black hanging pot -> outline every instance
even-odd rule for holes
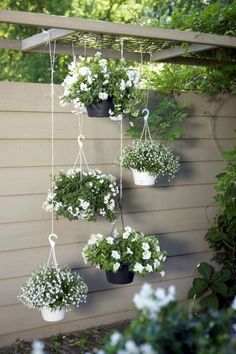
[[[113,284],[127,284],[132,282],[134,278],[134,273],[129,271],[127,265],[121,265],[119,269],[116,273],[114,273],[111,271],[106,271],[106,273],[107,281]]]
[[[108,99],[107,100],[103,100],[97,103],[91,104],[85,107],[87,108],[87,113],[89,117],[109,117],[109,112],[110,108],[112,111],[114,108],[113,101],[112,97],[108,97]]]

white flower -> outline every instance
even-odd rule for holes
[[[125,239],[129,239],[128,238],[130,234],[129,232],[124,232],[122,236],[124,240]]]
[[[107,100],[108,98],[108,94],[105,92],[100,92],[99,94],[99,98],[102,100]]]
[[[121,258],[119,252],[115,250],[113,250],[111,255],[114,259],[118,259],[117,260]]]
[[[95,245],[93,244],[97,245],[99,244],[99,240],[100,242],[103,238],[103,235],[101,234],[92,234],[88,242],[88,245]]]
[[[157,354],[157,352],[155,351],[150,343],[145,343],[141,345],[140,348],[142,354]]]
[[[159,260],[158,259],[154,259],[153,265],[155,270],[156,269],[161,265],[159,264],[161,264]]]
[[[87,85],[88,84],[82,83],[81,82],[80,87],[81,91],[88,91],[89,89]]]
[[[118,262],[116,262],[113,266],[113,271],[116,272],[119,268],[120,267],[120,263]]]
[[[147,260],[151,258],[151,253],[148,249],[146,252],[145,250],[142,254],[142,258],[145,260]]]
[[[91,70],[87,67],[83,66],[85,67],[80,67],[79,70],[79,74],[82,76],[87,76],[91,74]]]
[[[165,275],[165,271],[161,271],[160,273],[161,277],[164,277]]]
[[[143,242],[142,245],[142,249],[145,251],[149,250],[150,248],[149,244],[147,242]]]
[[[117,331],[113,333],[110,338],[110,342],[112,346],[116,346],[122,337],[122,335],[118,332]]]
[[[100,52],[96,52],[95,55],[95,57],[100,58],[102,55],[102,53]]]
[[[114,242],[114,238],[110,236],[106,238],[106,242],[109,244],[113,244]]]
[[[126,84],[124,80],[122,79],[120,84],[120,88],[123,92],[126,88]]]
[[[133,252],[128,246],[127,249],[127,254],[133,254]]]
[[[147,264],[145,268],[146,271],[150,273],[153,271],[153,267],[149,264]]]
[[[141,266],[143,265],[137,262],[134,266],[133,271],[135,272],[142,273],[142,272],[144,268],[145,267]]]
[[[126,341],[125,346],[126,351],[127,349],[127,353],[132,354],[139,354],[139,349],[133,340],[130,340]]]

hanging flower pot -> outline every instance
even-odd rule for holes
[[[163,176],[168,176],[168,181],[174,178],[180,167],[179,157],[175,155],[172,149],[164,144],[153,141],[149,139],[147,140],[137,140],[132,142],[132,144],[128,145],[123,149],[121,158],[119,160],[119,164],[126,168],[131,170],[133,174],[134,182],[137,185],[154,185],[157,178]]]
[[[166,259],[166,252],[161,250],[156,235],[145,235],[135,230],[128,226],[127,226],[119,232],[114,231],[114,236],[105,237],[101,234],[92,234],[83,250],[82,254],[85,264],[89,263],[106,272],[107,279],[110,283],[117,284],[127,284],[132,282],[135,274],[144,276],[154,272],[159,272],[162,277],[165,273],[161,270]]]
[[[69,169],[66,173],[62,171],[58,174],[54,176],[54,194],[50,188],[47,199],[43,204],[43,208],[47,211],[55,211],[57,216],[62,216],[70,220],[77,220],[82,219],[90,221],[96,221],[97,216],[102,216],[111,222],[116,220],[116,210],[117,206],[116,197],[119,193],[119,189],[116,183],[116,178],[111,175],[107,175],[96,169],[94,170],[88,170],[88,172],[83,172],[79,169]]]
[[[118,271],[115,273],[111,271],[106,271],[106,277],[108,281],[109,282],[113,284],[127,284],[133,282],[134,277],[134,273],[129,271],[128,269],[128,265],[121,265]]]
[[[154,185],[155,183],[156,177],[151,175],[147,172],[141,172],[135,169],[133,169],[131,168],[135,185]]]
[[[72,112],[78,114],[87,111],[89,117],[109,117],[114,120],[121,120],[124,113],[136,117],[139,112],[138,105],[143,101],[143,93],[140,89],[140,75],[139,71],[129,68],[123,59],[115,65],[102,57],[102,53],[97,52],[94,57],[85,58],[81,57],[77,63],[73,62],[68,66],[69,72],[62,84],[65,93],[60,98],[61,105],[73,104],[74,108]]]
[[[100,101],[101,102],[91,104],[86,107],[87,109],[87,113],[89,117],[99,117],[97,118],[104,117],[109,117],[109,111],[114,109],[114,107],[112,97],[108,97],[108,99]]]
[[[84,280],[80,274],[72,272],[70,268],[66,265],[62,266],[51,264],[53,265],[46,265],[36,268],[31,275],[22,286],[18,298],[24,305],[30,309],[35,307],[41,311],[43,319],[50,322],[59,321],[63,319],[66,311],[70,309],[70,307],[74,305],[79,307],[80,303],[86,302],[88,288]]]
[[[63,320],[65,316],[65,307],[64,307],[60,309],[52,309],[49,307],[45,307],[41,309],[41,313],[44,320],[50,322],[54,322]]]

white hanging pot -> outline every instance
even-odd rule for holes
[[[151,175],[147,172],[141,172],[131,168],[135,185],[154,185],[155,183],[156,177],[152,175]]]
[[[55,309],[57,310],[52,309],[49,307],[45,307],[41,309],[41,313],[44,320],[50,322],[54,322],[59,321],[64,319],[65,315],[65,307],[64,307],[60,309]]]

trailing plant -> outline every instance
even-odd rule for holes
[[[212,309],[193,317],[192,313],[175,301],[175,290],[174,286],[170,286],[166,293],[165,289],[159,288],[155,290],[148,284],[144,284],[140,292],[134,296],[133,300],[136,310],[136,317],[127,328],[123,334],[116,331],[110,336],[101,350],[93,352],[101,354],[158,354],[191,354],[235,354],[236,344],[233,334],[232,323],[235,317],[235,311],[236,305],[235,300],[230,308],[216,311]]]
[[[236,147],[230,151],[223,154],[225,161],[227,161],[227,165],[223,171],[217,176],[216,189],[217,193],[215,199],[218,204],[220,209],[218,214],[215,219],[215,225],[209,229],[205,237],[206,240],[209,244],[210,248],[215,251],[213,259],[219,263],[222,267],[222,269],[228,269],[231,273],[231,277],[227,283],[230,289],[230,296],[236,296],[236,256],[235,252],[236,248],[236,178]]]
[[[137,104],[142,101],[142,94],[140,90],[140,76],[138,71],[128,67],[123,59],[116,63],[112,63],[107,60],[102,58],[102,53],[97,52],[94,57],[88,58],[80,57],[80,60],[76,65],[73,61],[69,66],[69,73],[62,84],[64,88],[64,94],[61,98],[62,105],[72,102],[75,108],[75,112],[80,111],[84,111],[86,106],[98,103],[105,100],[113,99],[114,109],[109,111],[110,118],[114,120],[121,120],[124,115],[131,115],[137,116],[139,112],[137,108]]]
[[[160,250],[159,241],[155,235],[145,235],[142,233],[136,231],[127,225],[123,230],[118,233],[116,231],[114,236],[105,237],[101,234],[92,234],[87,244],[84,248],[82,253],[85,263],[89,263],[106,271],[111,271],[115,274],[122,265],[128,265],[129,271],[142,275],[146,275],[153,272],[160,272],[161,276],[165,275],[164,271],[161,270],[166,259],[166,252]]]
[[[161,102],[160,102],[156,110],[149,115],[148,121],[150,132],[153,138],[155,138],[161,141],[172,141],[178,139],[182,137],[182,130],[180,126],[181,122],[187,117],[186,106],[184,103],[178,102],[171,98],[166,98]],[[127,131],[127,134],[133,137],[140,137],[142,129],[141,128],[143,121],[143,117],[139,117],[135,118],[129,118],[131,126]]]
[[[82,277],[77,273],[72,273],[70,269],[67,265],[65,266],[45,265],[35,269],[22,287],[18,297],[23,304],[30,309],[33,308],[41,309],[48,306],[50,309],[57,310],[64,307],[68,311],[72,305],[79,307],[80,302],[86,302],[88,288]]]
[[[200,304],[202,308],[213,308],[217,309],[222,306],[222,301],[224,304],[224,298],[227,298],[229,295],[229,288],[227,284],[231,277],[231,273],[228,269],[223,269],[219,271],[215,271],[213,267],[209,263],[202,262],[196,267],[201,277],[196,278],[193,280],[193,284],[191,288],[188,293],[188,299],[200,299]]]
[[[96,169],[85,172],[81,172],[80,169],[71,169],[66,172],[62,171],[57,175],[54,176],[53,187],[53,194],[51,189],[48,190],[47,200],[43,204],[43,208],[47,211],[51,212],[54,210],[57,216],[62,216],[70,220],[84,219],[90,221],[96,221],[96,217],[100,215],[105,216],[108,221],[112,221],[116,220],[116,201],[115,199],[119,192],[115,177],[111,175],[107,175]]]
[[[174,178],[176,174],[180,168],[179,157],[175,155],[171,148],[161,143],[158,143],[151,140],[136,140],[138,141],[133,141],[131,145],[127,145],[123,150],[122,155],[120,162],[125,168],[130,169],[135,169],[141,172],[148,172],[149,174],[157,177],[167,175],[170,179]]]

